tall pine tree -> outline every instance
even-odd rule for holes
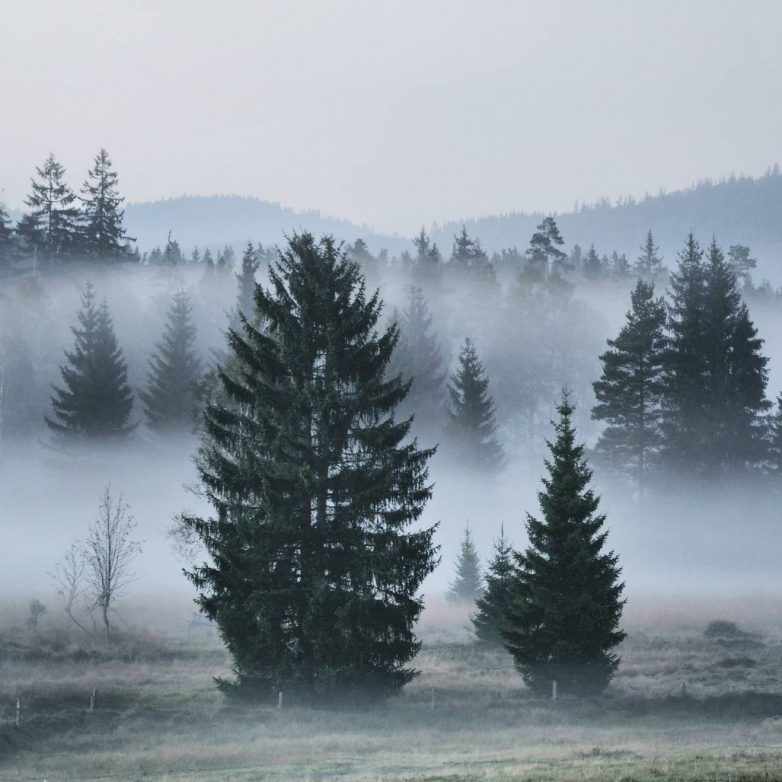
[[[450,585],[447,597],[454,602],[473,603],[481,595],[483,588],[480,566],[480,561],[468,526],[466,526],[456,563],[456,573],[454,581]]]
[[[450,427],[460,459],[478,469],[495,470],[501,467],[504,461],[503,450],[496,437],[496,428],[494,402],[488,390],[489,381],[471,338],[467,338],[460,352],[458,369],[451,378],[448,388],[450,403]]]
[[[527,262],[524,275],[532,281],[546,280],[551,273],[558,274],[565,270],[569,256],[561,249],[564,243],[559,229],[553,217],[546,217],[538,226],[530,241],[530,246],[526,252]]]
[[[503,526],[499,537],[494,540],[493,555],[488,567],[488,571],[485,577],[485,589],[476,601],[477,613],[471,618],[477,638],[482,642],[494,646],[502,646],[504,641],[502,631],[506,626],[506,616],[510,609],[513,592],[514,562],[514,551],[505,535]]]
[[[54,387],[55,394],[52,398],[53,418],[46,418],[47,424],[63,441],[96,440],[127,436],[137,425],[130,422],[133,403],[133,394],[127,382],[127,367],[117,342],[109,309],[105,301],[100,306],[96,306],[94,289],[89,283],[82,297],[82,308],[78,315],[79,326],[72,328],[75,339],[74,351],[65,353],[68,363],[60,368],[64,387]]]
[[[133,240],[124,231],[124,212],[122,205],[125,199],[120,196],[117,188],[118,176],[105,149],[101,149],[95,158],[93,168],[89,170],[87,178],[82,187],[80,200],[82,204],[81,225],[81,249],[87,255],[102,261],[113,261],[131,256],[128,242]]]
[[[737,471],[761,464],[765,461],[764,415],[771,406],[765,397],[768,359],[761,354],[762,342],[737,289],[736,278],[716,242],[712,241],[708,251],[703,325],[706,366],[706,412],[710,422],[703,456],[707,471],[735,475]]]
[[[29,209],[24,215],[18,227],[19,234],[25,241],[31,254],[35,254],[53,263],[75,253],[78,243],[78,229],[79,211],[76,205],[76,196],[64,180],[65,169],[51,153],[42,166],[36,168],[39,180],[31,179],[31,193],[24,202]]]
[[[193,424],[197,397],[198,384],[203,375],[201,362],[194,349],[196,330],[192,320],[192,308],[187,295],[183,290],[173,296],[163,337],[151,359],[147,389],[140,394],[149,426],[159,431],[185,431]]]
[[[623,640],[624,634],[618,627],[624,603],[617,555],[603,550],[608,533],[603,529],[605,517],[597,513],[599,499],[589,486],[592,474],[584,457],[584,446],[576,444],[572,417],[574,409],[565,395],[557,407],[559,418],[555,424],[556,440],[549,444],[551,455],[545,464],[549,475],[543,479],[544,489],[539,495],[542,519],[527,515],[528,546],[524,554],[515,554],[516,566],[512,586],[512,599],[503,633],[506,646],[525,681],[535,693],[551,693],[553,680],[562,694],[582,695],[601,692],[609,683],[620,660],[612,650]]]
[[[615,472],[629,476],[642,486],[659,450],[661,440],[660,425],[660,411],[663,388],[663,364],[666,342],[664,330],[666,319],[666,307],[662,298],[654,299],[654,284],[639,280],[631,296],[631,309],[626,316],[626,323],[615,340],[608,340],[609,350],[600,356],[603,366],[602,376],[593,386],[598,404],[592,409],[592,418],[608,423],[596,446],[596,455]]]
[[[423,607],[418,588],[435,565],[434,528],[411,530],[430,496],[426,464],[433,452],[407,441],[410,423],[395,421],[394,409],[406,396],[408,385],[384,375],[399,334],[394,326],[377,333],[381,303],[377,293],[367,297],[362,272],[328,236],[318,242],[308,233],[293,236],[269,273],[271,289],[255,288],[256,319],[266,324],[262,332],[246,317],[241,330],[228,332],[236,369],[220,375],[226,398],[207,405],[204,438],[198,462],[200,476],[215,513],[210,519],[186,518],[185,523],[205,544],[210,560],[187,573],[199,591],[200,608],[216,622],[232,656],[237,680],[222,686],[258,698],[276,697],[277,692],[329,697],[368,692],[393,693],[415,675],[407,665],[420,647],[412,628]]]
[[[663,433],[662,454],[667,465],[675,470],[688,469],[699,464],[703,456],[710,422],[706,402],[705,380],[707,373],[704,327],[704,316],[706,285],[706,272],[703,261],[703,254],[694,236],[690,234],[683,249],[680,253],[677,271],[671,275],[670,288],[671,300],[668,319],[669,339],[665,359],[662,429]]]

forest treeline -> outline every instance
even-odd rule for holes
[[[446,256],[423,229],[402,255],[372,254],[360,238],[343,249],[393,306],[383,316],[399,323],[400,337],[387,371],[413,381],[397,415],[415,417],[414,431],[469,468],[494,473],[546,432],[552,403],[563,386],[570,389],[583,415],[595,421],[595,459],[602,467],[638,485],[683,471],[704,476],[773,473],[779,468],[780,413],[766,397],[767,360],[746,303],[775,302],[778,295],[751,279],[756,263],[748,246],[732,245],[724,253],[714,240],[705,252],[688,236],[671,272],[648,229],[635,258],[566,246],[555,219],[543,218],[524,249],[509,248],[490,256],[463,226]],[[265,282],[280,256],[280,249],[248,243],[237,260],[233,248],[184,254],[173,237],[164,246],[140,255],[124,228],[123,200],[108,152],[100,150],[77,196],[65,182],[65,171],[52,154],[36,172],[24,215],[14,227],[0,212],[0,259],[5,270],[6,313],[0,346],[0,442],[39,435],[44,420],[57,441],[130,436],[142,424],[152,431],[188,433],[199,426],[200,411],[216,392],[219,366],[228,371],[225,334],[253,310],[254,285]],[[135,279],[141,274],[154,281],[154,302],[161,330],[133,348],[135,371],[128,366],[128,338],[116,333],[112,309],[99,290],[109,280]],[[85,282],[80,312],[62,313],[73,327],[74,343],[51,341],[58,324],[46,321],[46,288],[76,278]],[[599,327],[600,314],[586,299],[605,294],[615,300],[633,287],[626,324],[605,350]]]

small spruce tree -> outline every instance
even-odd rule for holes
[[[572,416],[575,409],[564,395],[557,407],[559,418],[555,425],[556,440],[548,446],[552,456],[545,462],[549,477],[543,479],[544,489],[539,495],[542,519],[527,515],[528,546],[524,553],[516,554],[511,603],[504,632],[505,644],[525,682],[538,694],[550,693],[555,680],[561,693],[576,695],[598,693],[605,689],[618,666],[619,658],[612,650],[623,640],[624,634],[618,627],[624,603],[617,555],[604,551],[607,533],[603,528],[605,517],[597,512],[599,500],[589,486],[592,474],[584,457],[584,446],[576,444]]]
[[[198,384],[202,377],[202,365],[194,349],[196,330],[191,318],[192,310],[188,296],[183,290],[173,296],[163,337],[150,360],[147,389],[139,393],[149,425],[159,431],[185,430],[193,423]]]
[[[502,526],[500,535],[493,543],[493,555],[488,567],[488,571],[485,577],[485,589],[476,601],[477,613],[471,618],[477,638],[482,642],[494,646],[502,646],[504,641],[502,631],[506,625],[506,616],[511,604],[514,569],[514,553]]]
[[[641,253],[636,260],[634,272],[636,276],[647,281],[652,281],[660,277],[664,270],[662,259],[659,253],[659,249],[655,244],[653,235],[651,230],[649,230],[645,239],[644,244],[640,247]]]
[[[483,588],[480,566],[480,561],[468,526],[466,526],[456,563],[456,573],[455,578],[449,588],[447,598],[454,602],[460,602],[473,603],[481,595]]]
[[[460,353],[458,370],[451,378],[448,389],[450,400],[450,430],[454,438],[459,456],[462,460],[480,469],[495,470],[503,466],[504,458],[502,448],[496,438],[496,428],[494,402],[488,390],[489,382],[472,340],[467,338]]]
[[[137,424],[130,422],[133,403],[133,393],[127,382],[127,367],[114,332],[112,319],[106,302],[96,306],[94,288],[88,283],[82,297],[82,308],[78,315],[79,326],[72,328],[75,339],[74,351],[65,353],[68,363],[60,368],[64,387],[54,387],[55,394],[52,398],[53,418],[46,417],[47,425],[64,441],[105,439],[126,436],[135,429]]]

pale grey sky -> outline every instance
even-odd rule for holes
[[[122,190],[133,201],[182,194],[238,193],[310,208],[405,234],[430,221],[520,210],[564,210],[581,201],[683,187],[698,179],[735,173],[759,174],[782,157],[782,44],[782,4],[775,0],[607,0],[512,2],[497,0],[283,0],[276,2],[225,0],[0,0],[0,197],[14,207],[24,198],[33,169],[53,149],[78,185],[99,146],[107,147],[120,173]]]

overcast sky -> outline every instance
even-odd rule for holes
[[[638,0],[564,2],[308,0],[202,2],[198,0],[0,0],[0,198],[17,207],[25,196],[34,166],[53,150],[67,169],[72,184],[80,184],[97,148],[107,147],[119,172],[122,191],[133,201],[183,194],[238,193],[307,208],[408,234],[431,221],[521,210],[569,210],[575,202],[679,188],[701,178],[738,173],[759,174],[782,157],[782,4],[776,0]]]

